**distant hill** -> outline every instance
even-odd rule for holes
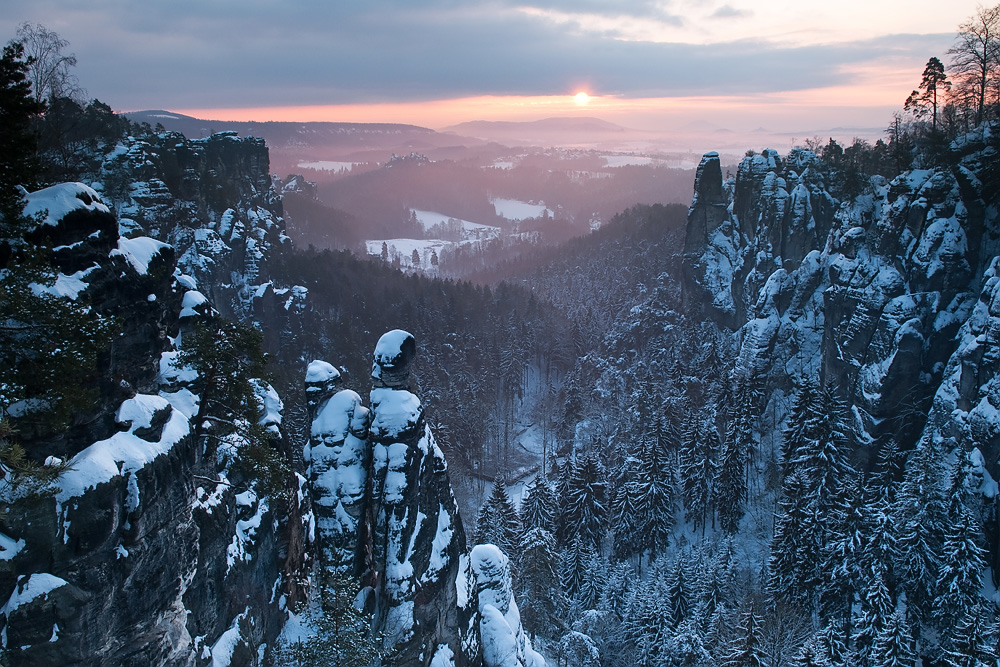
[[[264,139],[270,149],[271,170],[282,175],[301,172],[300,162],[342,160],[346,162],[384,162],[392,153],[407,154],[414,152],[431,154],[440,149],[453,149],[459,143],[465,146],[480,144],[478,140],[442,134],[427,128],[406,124],[334,122],[229,121],[202,119],[164,110],[146,110],[122,114],[133,122],[148,123],[154,127],[159,123],[165,130],[180,132],[190,139],[204,138],[216,132],[235,131],[241,136],[256,136]]]
[[[533,121],[470,121],[440,129],[442,133],[512,144],[531,144],[554,145],[583,144],[596,146],[610,142],[621,142],[645,137],[649,133],[624,127],[595,117],[554,117]]]

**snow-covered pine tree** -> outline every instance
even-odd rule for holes
[[[997,650],[997,626],[987,620],[987,612],[981,605],[961,616],[951,619],[942,641],[942,663],[948,667],[995,667],[1000,656]]]
[[[496,476],[491,494],[480,510],[477,522],[475,539],[477,544],[494,544],[511,557],[515,556],[521,533],[521,529],[517,512],[507,495],[501,475]]]
[[[578,599],[583,595],[589,596],[594,592],[592,584],[593,579],[596,574],[592,570],[597,554],[590,540],[582,534],[578,534],[572,546],[563,552],[562,561],[562,578],[563,588],[567,596]],[[595,599],[592,604],[584,605],[588,608],[597,603]]]
[[[876,642],[887,626],[891,617],[895,614],[896,606],[887,584],[887,568],[883,563],[874,562],[874,569],[870,574],[862,597],[859,614],[854,623],[852,660],[858,664],[868,665]]]
[[[818,661],[822,664],[831,667],[846,667],[849,654],[847,642],[849,635],[842,626],[832,621],[823,627],[817,634],[812,642],[816,652]]]
[[[907,617],[913,627],[930,618],[937,595],[937,583],[940,577],[943,537],[946,533],[946,509],[945,505],[943,453],[933,443],[923,443],[910,453],[903,482],[893,509],[898,555],[895,572],[907,601]]]
[[[864,488],[864,478],[857,474],[845,498],[845,502],[834,517],[831,535],[823,553],[824,560],[820,596],[820,611],[824,619],[832,619],[845,627],[847,634],[850,634],[851,612],[864,579],[863,558],[866,529],[863,507],[868,498]]]
[[[981,597],[982,573],[986,565],[987,552],[982,547],[982,526],[965,505],[966,490],[965,485],[968,472],[968,456],[959,456],[949,494],[946,530],[942,546],[940,572],[936,585],[936,596],[933,600],[934,612],[942,628],[948,628],[954,621],[978,610]]]
[[[787,477],[793,470],[793,463],[796,453],[805,441],[814,436],[811,427],[815,424],[814,417],[821,408],[819,401],[819,388],[810,380],[805,380],[798,383],[798,389],[795,395],[786,427],[782,432],[781,459],[780,463],[783,477]]]
[[[702,415],[689,421],[681,446],[680,459],[680,472],[687,520],[694,525],[695,530],[701,529],[703,535],[710,517],[714,518],[712,493],[716,474],[716,461],[719,445],[719,439],[712,415]]]
[[[825,557],[830,542],[836,539],[845,517],[846,489],[848,482],[854,479],[854,472],[847,462],[847,441],[842,420],[843,409],[829,388],[817,393],[818,401],[808,408],[809,414],[786,467],[790,472],[785,479],[780,507],[783,513],[776,528],[772,556],[775,546],[786,552],[778,555],[779,570],[772,570],[772,575],[780,573],[783,586],[778,589],[776,580],[771,582],[771,590],[786,601],[804,605],[809,610],[818,610],[820,589],[831,576],[825,567],[837,565]]]
[[[761,667],[765,664],[764,653],[762,649],[763,636],[760,618],[756,615],[752,601],[747,610],[743,615],[740,624],[736,629],[727,651],[720,663],[720,667]]]
[[[555,533],[558,545],[562,547],[568,547],[572,546],[576,533],[569,516],[570,500],[570,491],[572,480],[576,473],[576,466],[573,458],[569,458],[560,466],[554,463],[553,472],[556,480],[555,487],[555,496],[557,503],[556,528]]]
[[[674,560],[673,567],[667,572],[666,585],[666,600],[671,620],[671,628],[675,629],[690,617],[694,606],[697,595],[695,583],[688,569],[687,554],[681,551]]]
[[[565,516],[568,532],[574,536],[579,536],[592,546],[595,552],[600,552],[608,512],[606,485],[603,469],[595,456],[590,453],[576,468],[570,482],[568,499]]]
[[[525,531],[534,528],[540,528],[554,535],[557,512],[557,502],[551,488],[546,480],[540,475],[536,475],[527,489],[527,494],[522,498],[520,518]]]
[[[917,657],[914,650],[913,639],[909,632],[907,620],[901,611],[896,611],[888,619],[882,630],[876,638],[869,653],[867,663],[868,667],[914,667]]]
[[[802,473],[797,470],[785,478],[778,509],[768,566],[767,590],[776,602],[810,607],[813,579],[819,555],[814,541],[806,539],[815,532],[811,525],[815,519],[810,512],[807,498],[808,490]]]
[[[554,638],[559,627],[565,603],[560,582],[560,563],[554,537],[546,530],[538,526],[527,528],[517,550],[518,576],[515,583],[518,589],[516,597],[519,607],[522,621],[534,641],[536,634]]]
[[[669,544],[675,521],[675,512],[676,506],[673,462],[667,447],[667,438],[655,437],[649,441],[643,451],[640,461],[640,474],[637,479],[633,490],[636,496],[636,519],[638,534],[639,553],[648,552],[651,560],[664,551]]]
[[[641,553],[643,537],[641,530],[640,493],[641,478],[639,468],[640,461],[634,457],[626,456],[617,473],[609,505],[609,523],[612,533],[612,553],[617,560],[626,560],[637,553]]]
[[[745,444],[741,439],[741,434],[735,431],[736,426],[734,422],[723,444],[720,459],[718,478],[716,484],[716,500],[718,509],[720,528],[726,533],[731,535],[737,532],[745,511],[745,504],[747,496],[746,472],[747,460]]]

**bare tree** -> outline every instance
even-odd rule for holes
[[[978,7],[975,15],[960,25],[956,43],[947,53],[952,57],[950,67],[951,73],[958,83],[957,92],[968,95],[975,105],[976,125],[981,124],[984,119],[987,102],[987,92],[998,77],[1000,70],[1000,5],[990,8]]]
[[[17,28],[15,41],[22,43],[29,64],[28,77],[32,85],[32,92],[37,101],[43,102],[62,97],[69,97],[78,102],[84,102],[85,92],[79,85],[79,81],[71,69],[77,65],[76,55],[63,53],[69,42],[59,37],[56,32],[48,30],[43,25],[24,22]]]

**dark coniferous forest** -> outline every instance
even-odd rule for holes
[[[470,243],[425,271],[390,258],[298,244],[295,217],[346,224],[302,179],[272,175],[265,141],[228,132],[199,138],[131,122],[98,100],[84,101],[68,68],[39,79],[32,39],[66,47],[41,26],[23,26],[0,62],[0,665],[541,666],[865,667],[994,665],[1000,657],[1000,528],[997,501],[1000,472],[1000,218],[999,8],[981,9],[961,26],[949,58],[931,57],[878,142],[811,139],[787,152],[749,150],[731,176],[716,152],[703,155],[689,206],[636,203],[599,228],[570,238],[531,232]]]

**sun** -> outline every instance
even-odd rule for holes
[[[581,106],[585,106],[589,103],[590,99],[590,95],[585,91],[581,91],[575,94],[574,99],[576,105]]]

